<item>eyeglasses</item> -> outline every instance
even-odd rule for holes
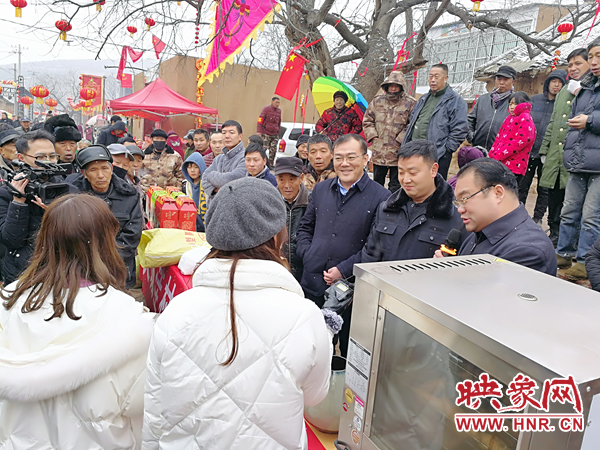
[[[467,201],[476,195],[490,188],[495,187],[495,185],[492,185],[485,187],[471,195],[467,197],[461,198],[463,199],[458,199],[452,202],[456,208],[463,207],[467,206],[466,205]]]
[[[58,161],[59,159],[59,155],[55,153],[54,154],[48,155],[42,155],[33,156],[31,155],[25,154],[23,155],[34,159],[37,161]]]
[[[339,163],[343,162],[347,160],[350,164],[351,163],[357,160],[360,157],[357,155],[351,155],[346,157],[340,156],[335,156],[334,158],[334,162]]]

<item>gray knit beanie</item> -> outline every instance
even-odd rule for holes
[[[206,234],[207,242],[215,249],[226,251],[238,251],[254,248],[268,241],[280,232],[285,225],[286,217],[286,208],[281,194],[270,182],[252,177],[245,177],[233,181],[220,188],[217,194],[210,202],[205,216]]]

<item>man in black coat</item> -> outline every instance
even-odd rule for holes
[[[118,250],[127,268],[126,288],[132,288],[136,282],[136,272],[135,261],[136,251],[141,238],[144,225],[139,195],[135,187],[129,184],[124,180],[113,174],[112,156],[106,148],[98,145],[92,145],[78,152],[76,159],[81,171],[73,181],[73,185],[81,191],[97,196],[106,202],[114,216],[118,219],[120,228],[117,234],[116,239]]]
[[[337,176],[318,183],[314,188],[305,214],[300,223],[297,234],[297,254],[303,260],[304,269],[301,284],[306,296],[321,307],[324,302],[324,293],[328,286],[334,284],[337,280],[352,277],[354,264],[361,262],[361,253],[370,232],[378,206],[391,195],[390,191],[369,178],[365,170],[368,160],[366,141],[353,133],[337,138],[333,151],[334,168]],[[351,310],[347,309],[343,316],[345,321],[340,335],[340,349],[343,356],[347,353]]]
[[[37,196],[32,198],[24,195],[26,186],[30,183],[28,179],[19,179],[17,175],[11,184],[21,194],[13,194],[6,186],[0,187],[0,241],[7,249],[2,270],[5,284],[11,284],[25,270],[33,253],[37,234],[47,205]],[[36,130],[23,135],[16,141],[17,159],[34,168],[40,168],[35,162],[40,161],[58,163],[58,155],[55,151],[53,136],[44,130]],[[63,178],[55,177],[45,181],[56,183],[63,183]],[[77,192],[73,186],[69,186],[69,192]]]
[[[106,130],[102,130],[95,142],[102,145],[107,146],[111,144],[117,143],[120,138],[126,135],[126,126],[124,122],[119,120],[117,121]]]
[[[535,141],[530,154],[526,174],[521,180],[519,186],[519,199],[521,203],[526,204],[527,198],[534,176],[537,172],[537,198],[533,218],[534,222],[540,224],[547,208],[548,204],[548,189],[539,186],[539,182],[541,178],[543,163],[539,153],[548,126],[553,112],[554,107],[555,97],[566,83],[567,71],[558,69],[551,72],[544,83],[542,94],[538,94],[531,97],[531,102],[532,106],[531,113],[537,132]]]
[[[553,246],[548,236],[529,216],[524,206],[519,202],[517,181],[513,173],[501,162],[487,158],[479,158],[462,167],[457,176],[455,204],[466,228],[471,233],[463,243],[459,251],[459,255],[490,254],[556,277],[557,264]],[[436,256],[441,256],[438,250]]]
[[[438,172],[436,144],[425,140],[415,140],[403,145],[398,151],[398,178],[402,187],[378,207],[374,224],[366,244],[363,249],[361,258],[362,262],[369,262],[431,258],[444,242],[449,232],[454,228],[462,232],[464,238],[467,234],[459,214],[453,204],[454,194],[451,187]]]
[[[309,191],[303,183],[304,177],[303,170],[304,166],[301,158],[291,157],[283,157],[276,160],[275,165],[275,175],[278,189],[284,199],[286,207],[286,223],[288,238],[282,247],[282,251],[290,265],[290,270],[299,283],[301,282],[303,271],[302,259],[296,253],[297,232],[300,222],[306,211],[309,199]]]
[[[495,77],[495,88],[491,93],[485,94],[478,98],[468,116],[469,133],[466,139],[475,147],[480,146],[489,151],[491,148],[502,125],[508,114],[508,108],[514,85],[514,81],[516,77],[516,70],[509,66],[501,66],[498,71]]]

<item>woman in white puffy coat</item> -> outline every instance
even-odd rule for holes
[[[222,187],[210,204],[206,216],[207,240],[214,248],[192,277],[194,288],[174,298],[157,321],[149,351],[143,436],[143,449],[195,449],[234,450],[307,449],[307,441],[303,416],[304,407],[318,404],[328,392],[332,351],[331,338],[320,310],[313,302],[305,299],[298,283],[292,275],[280,250],[285,223],[285,207],[280,192],[266,181],[247,176]]]
[[[115,239],[120,226],[103,200],[84,194],[66,196],[54,201],[45,212],[31,264],[21,277],[2,291],[3,304],[0,308],[0,448],[5,450],[52,449],[69,450],[140,449],[143,412],[143,391],[145,380],[145,362],[155,316],[145,312],[145,308],[124,292],[126,269],[117,251]]]

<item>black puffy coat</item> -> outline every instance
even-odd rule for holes
[[[38,206],[28,201],[22,204],[13,201],[13,196],[4,185],[0,190],[0,241],[6,248],[2,270],[5,285],[12,283],[27,267],[34,251],[36,238],[43,218],[44,210]],[[63,178],[55,177],[50,182],[59,183],[64,183]],[[71,185],[69,193],[76,193],[77,189]]]
[[[457,209],[453,204],[454,194],[450,185],[438,174],[435,179],[436,189],[429,200],[424,213],[410,221],[406,209],[410,197],[401,189],[397,191],[389,198],[379,206],[373,227],[362,253],[361,259],[363,263],[372,262],[431,258],[444,242],[449,232],[454,228],[461,230],[463,239],[468,235]]]
[[[568,172],[600,173],[600,79],[590,72],[581,79],[581,89],[574,100],[570,118],[583,114],[589,117],[585,128],[580,130],[570,127],[565,140],[563,162]]]
[[[327,287],[322,273],[336,266],[344,278],[352,277],[353,273],[353,265],[360,262],[362,249],[369,235],[378,206],[391,195],[390,191],[372,180],[365,174],[343,197],[339,191],[338,178],[327,179],[315,185],[306,210],[297,232],[297,254],[303,260],[304,268],[301,285],[305,293],[318,297],[323,295]]]
[[[600,292],[600,236],[594,243],[588,252],[585,256],[585,266],[588,278],[590,282],[592,289],[596,291]]]
[[[553,79],[560,79],[564,86],[566,82],[567,71],[557,69],[550,73],[543,85],[543,93],[532,96],[531,101],[532,106],[531,113],[537,132],[535,141],[530,154],[530,159],[539,157],[539,152],[543,142],[546,130],[549,124],[554,107],[555,99],[550,100],[548,96],[549,84]]]
[[[286,200],[286,223],[288,238],[282,247],[282,251],[290,265],[290,270],[298,282],[301,282],[303,271],[303,266],[302,259],[296,254],[296,240],[297,232],[300,222],[306,211],[309,199],[309,193],[305,185],[301,183],[298,197],[292,206]]]
[[[508,115],[509,97],[500,103],[496,109],[490,93],[480,96],[468,116],[469,133],[467,139],[474,147],[481,146],[489,151],[491,148],[504,121]]]
[[[126,284],[127,288],[134,287],[136,280],[136,271],[135,260],[137,248],[140,241],[144,225],[143,217],[139,198],[139,194],[135,187],[113,174],[110,185],[108,196],[104,199],[114,216],[118,219],[120,227],[116,237],[116,241],[119,253],[123,259],[127,268],[127,279]],[[84,178],[83,174],[78,174],[72,182],[81,192],[86,192],[93,195],[94,192],[89,182]]]

